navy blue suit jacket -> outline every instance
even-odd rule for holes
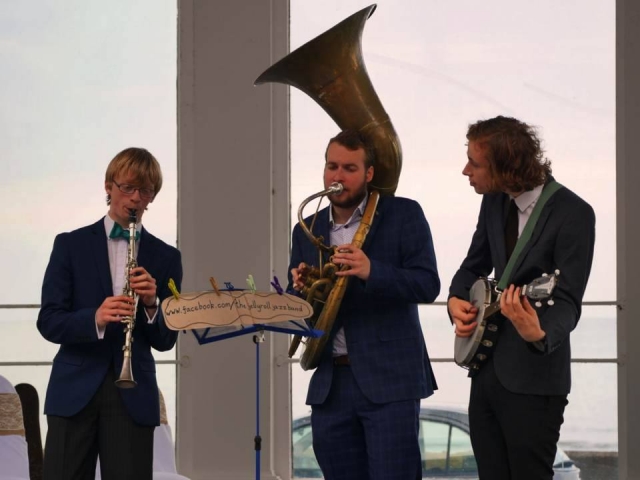
[[[570,333],[576,326],[580,317],[582,300],[592,265],[595,237],[595,215],[591,206],[564,186],[548,200],[543,209],[530,239],[519,256],[512,272],[511,283],[521,286],[546,273],[560,270],[559,282],[553,294],[554,306],[544,305],[537,310],[542,329],[546,332],[547,348],[542,354],[530,344],[522,339],[509,320],[503,321],[493,358],[496,375],[504,387],[513,393],[547,395],[563,395],[569,393],[571,384],[570,363],[571,358]],[[469,287],[480,277],[487,277],[495,268],[495,278],[500,280],[507,263],[504,235],[508,198],[504,193],[483,195],[478,222],[468,254],[452,281],[450,295],[468,300]]]
[[[61,346],[54,359],[45,402],[45,414],[67,417],[76,414],[87,405],[103,381],[108,369],[113,369],[117,379],[123,362],[124,326],[119,323],[108,324],[102,341],[98,339],[95,320],[96,311],[106,297],[114,295],[110,271],[104,218],[96,223],[56,237],[42,286],[42,304],[36,325],[44,338]],[[159,400],[154,361],[150,347],[163,351],[171,349],[176,342],[177,332],[169,330],[159,309],[154,323],[148,325],[142,302],[139,302],[132,344],[132,371],[137,387],[120,391],[125,407],[135,422],[144,425],[159,425]],[[171,295],[167,282],[172,277],[179,289],[182,278],[181,256],[179,251],[156,238],[143,228],[139,242],[137,262],[156,279],[159,301]]]
[[[351,278],[318,367],[311,380],[306,404],[322,404],[329,393],[333,375],[332,352],[333,339],[340,326],[344,328],[352,372],[361,390],[372,402],[381,403],[429,397],[437,387],[430,364],[419,320],[417,304],[433,302],[439,293],[440,286],[430,229],[421,207],[415,201],[397,197],[381,197],[363,248],[371,263],[370,277],[366,282],[355,277]],[[301,262],[317,266],[319,254],[297,224],[293,232],[290,270]],[[314,235],[323,237],[327,245],[330,237],[329,211],[328,207],[319,212],[314,228]],[[289,272],[289,288],[292,276]]]

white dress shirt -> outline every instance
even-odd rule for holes
[[[123,238],[117,238],[113,239],[108,236],[116,222],[107,214],[104,219],[105,231],[107,238],[108,253],[113,292],[113,296],[122,295],[126,280],[125,275],[125,270],[128,254],[128,241]],[[96,327],[99,339],[103,339],[106,327],[98,327],[96,317]],[[149,317],[147,310],[145,308],[148,323],[154,323],[157,313],[155,309],[153,316]],[[136,259],[139,250],[140,240],[136,240]],[[140,233],[142,227],[139,222],[136,226],[136,231]]]
[[[544,185],[540,185],[531,190],[523,192],[517,198],[510,197],[515,203],[518,209],[518,237],[522,234],[524,227],[525,227],[542,192]]]
[[[329,209],[330,233],[330,245],[341,245],[351,243],[354,236],[360,224],[364,211],[368,196],[365,197],[345,224],[335,224],[333,220],[332,208]],[[341,327],[334,338],[333,345],[333,356],[347,355],[347,350],[346,339],[343,326]]]

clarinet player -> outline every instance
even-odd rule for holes
[[[172,278],[179,289],[182,278],[181,254],[178,250],[155,237],[141,225],[143,215],[161,189],[162,175],[159,163],[151,153],[141,148],[128,148],[117,154],[108,165],[104,179],[108,213],[95,223],[57,236],[43,280],[41,308],[36,325],[44,338],[60,346],[54,359],[45,402],[48,426],[44,460],[44,480],[81,480],[94,478],[99,455],[102,480],[143,480],[152,478],[154,428],[160,421],[158,387],[151,347],[163,352],[175,346],[177,334],[166,327],[159,303],[170,294],[168,283]],[[133,388],[122,389],[114,385],[123,368],[123,347],[125,343],[125,326],[121,319],[133,316],[135,320],[131,345],[131,373],[136,382]],[[130,216],[135,211],[136,258],[132,269],[128,261]],[[123,294],[127,280],[133,295]]]

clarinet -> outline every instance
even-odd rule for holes
[[[132,353],[133,332],[135,325],[135,319],[139,297],[133,290],[130,285],[130,281],[132,270],[137,267],[136,254],[136,232],[137,214],[135,209],[129,209],[129,241],[127,257],[127,262],[125,268],[125,284],[123,290],[123,294],[133,300],[134,308],[133,314],[123,317],[121,321],[125,326],[125,341],[122,349],[124,353],[123,363],[119,378],[115,381],[115,385],[120,388],[127,389],[135,387],[137,383],[133,378],[131,358]]]

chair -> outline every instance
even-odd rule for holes
[[[0,480],[29,480],[29,467],[28,448],[25,436],[25,429],[20,398],[12,384],[5,378],[0,375],[0,466]]]
[[[15,386],[16,391],[20,398],[24,423],[25,433],[25,438],[27,443],[28,449],[29,466],[30,480],[42,480],[43,476],[43,449],[40,424],[40,410],[38,393],[36,389],[33,385],[25,383],[20,383]]]
[[[160,406],[160,426],[155,428],[154,437],[154,455],[153,480],[190,480],[187,478],[177,473],[175,458],[175,448],[170,427],[168,421],[165,402],[162,392],[159,390]]]

